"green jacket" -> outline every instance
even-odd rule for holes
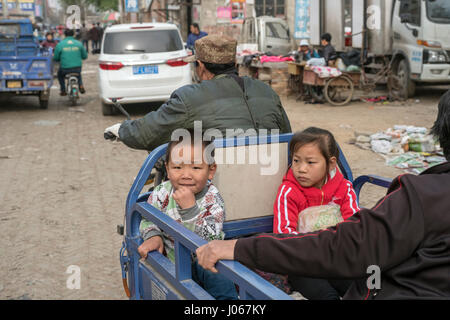
[[[174,130],[179,128],[194,129],[194,121],[202,121],[202,131],[214,128],[220,130],[225,138],[226,129],[241,129],[245,131],[252,128],[259,132],[259,129],[280,129],[279,133],[291,133],[291,126],[279,97],[271,87],[261,81],[247,77],[243,77],[245,91],[243,91],[235,79],[225,75],[219,75],[210,80],[203,81],[198,84],[186,85],[174,91],[169,100],[162,105],[155,111],[149,113],[142,118],[135,120],[127,120],[121,124],[119,131],[120,140],[130,148],[150,150],[170,141],[171,135]]]
[[[67,37],[59,43],[57,45],[54,52],[54,58],[53,56],[54,61],[60,61],[60,67],[63,69],[74,68],[82,66],[82,60],[87,59],[87,54],[86,50],[80,41],[77,40],[72,37]]]

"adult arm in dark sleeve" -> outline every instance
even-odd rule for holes
[[[142,118],[135,120],[127,120],[121,124],[119,131],[120,140],[130,148],[138,149],[151,150],[165,143],[169,142],[172,132],[176,129],[181,128],[185,128],[186,122],[188,118],[187,110],[185,105],[179,96],[175,93],[173,93],[170,99],[156,110],[149,113]]]
[[[280,235],[270,234],[237,240],[234,250],[234,259],[249,267],[280,274],[288,274],[318,278],[359,278],[367,276],[367,268],[371,265],[377,265],[383,271],[400,263],[410,256],[418,246],[424,235],[424,220],[421,206],[413,190],[408,191],[404,187],[399,187],[387,196],[373,210],[364,209],[357,213],[346,221],[339,224],[335,227],[313,233],[297,235]]]

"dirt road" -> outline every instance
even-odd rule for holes
[[[90,56],[83,69],[83,78],[87,92],[82,98],[80,107],[70,108],[67,97],[59,97],[57,82],[52,92],[48,110],[40,110],[36,97],[16,98],[0,102],[0,226],[3,233],[0,242],[0,299],[126,299],[122,287],[118,256],[122,238],[116,234],[116,225],[122,223],[127,192],[148,153],[129,149],[120,143],[107,142],[103,140],[103,129],[123,120],[123,116],[102,117],[97,82],[97,56]],[[354,135],[354,131],[373,132],[386,129],[396,124],[403,124],[430,127],[437,114],[437,102],[443,89],[421,89],[416,98],[421,101],[403,105],[376,105],[361,102],[338,108],[325,105],[307,105],[283,96],[283,102],[295,131],[311,125],[322,127],[330,130],[335,134],[356,176],[366,172],[392,177],[403,172],[385,165],[381,157],[369,151],[362,150],[347,143]],[[369,189],[363,199],[363,204],[369,205],[382,195],[384,190]],[[71,276],[74,269],[81,271],[81,288],[71,288]],[[149,110],[141,106],[129,109],[133,118],[139,117]]]

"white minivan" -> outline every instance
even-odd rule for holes
[[[182,86],[192,83],[191,66],[183,60],[188,54],[185,48],[179,31],[176,25],[168,23],[138,23],[136,24],[125,24],[113,25],[105,30],[99,58],[99,84],[103,115],[113,114],[115,110],[112,104],[112,99],[116,99],[122,104],[158,101],[166,101],[174,90]]]

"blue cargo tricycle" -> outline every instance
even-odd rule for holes
[[[120,260],[124,289],[129,299],[148,299],[159,300],[196,299],[203,300],[214,299],[205,290],[192,280],[191,269],[191,253],[207,242],[203,239],[146,202],[150,193],[142,191],[157,161],[164,156],[167,147],[166,143],[152,151],[146,159],[130,190],[127,198],[125,216],[125,228],[118,232],[125,236],[120,253]],[[216,153],[215,157],[218,167],[213,182],[220,191],[226,206],[226,221],[223,228],[227,239],[242,237],[265,232],[272,232],[273,216],[273,203],[283,176],[288,168],[288,146],[293,134],[284,134],[273,136],[238,137],[229,139],[215,140]],[[291,297],[237,261],[219,261],[216,266],[218,271],[234,282],[239,289],[239,298],[243,300],[292,299]],[[175,264],[157,251],[150,252],[145,260],[141,259],[137,249],[142,242],[139,232],[141,216],[153,222],[175,240]],[[342,152],[340,152],[339,167],[345,178],[353,182],[356,194],[359,198],[361,187],[367,182],[387,188],[392,180],[374,175],[361,176],[354,180],[349,166]],[[245,159],[234,164],[226,164],[223,160],[231,154],[245,155]],[[250,155],[263,155],[265,151],[266,155],[262,161],[248,161]],[[261,174],[262,170],[272,170],[271,174]],[[277,160],[270,164],[269,158]]]
[[[29,19],[10,20],[8,19],[0,19],[0,95],[8,96],[15,95],[34,95],[39,97],[40,108],[44,109],[48,108],[50,91],[53,81],[53,75],[52,48],[42,48],[33,34],[32,24]]]

